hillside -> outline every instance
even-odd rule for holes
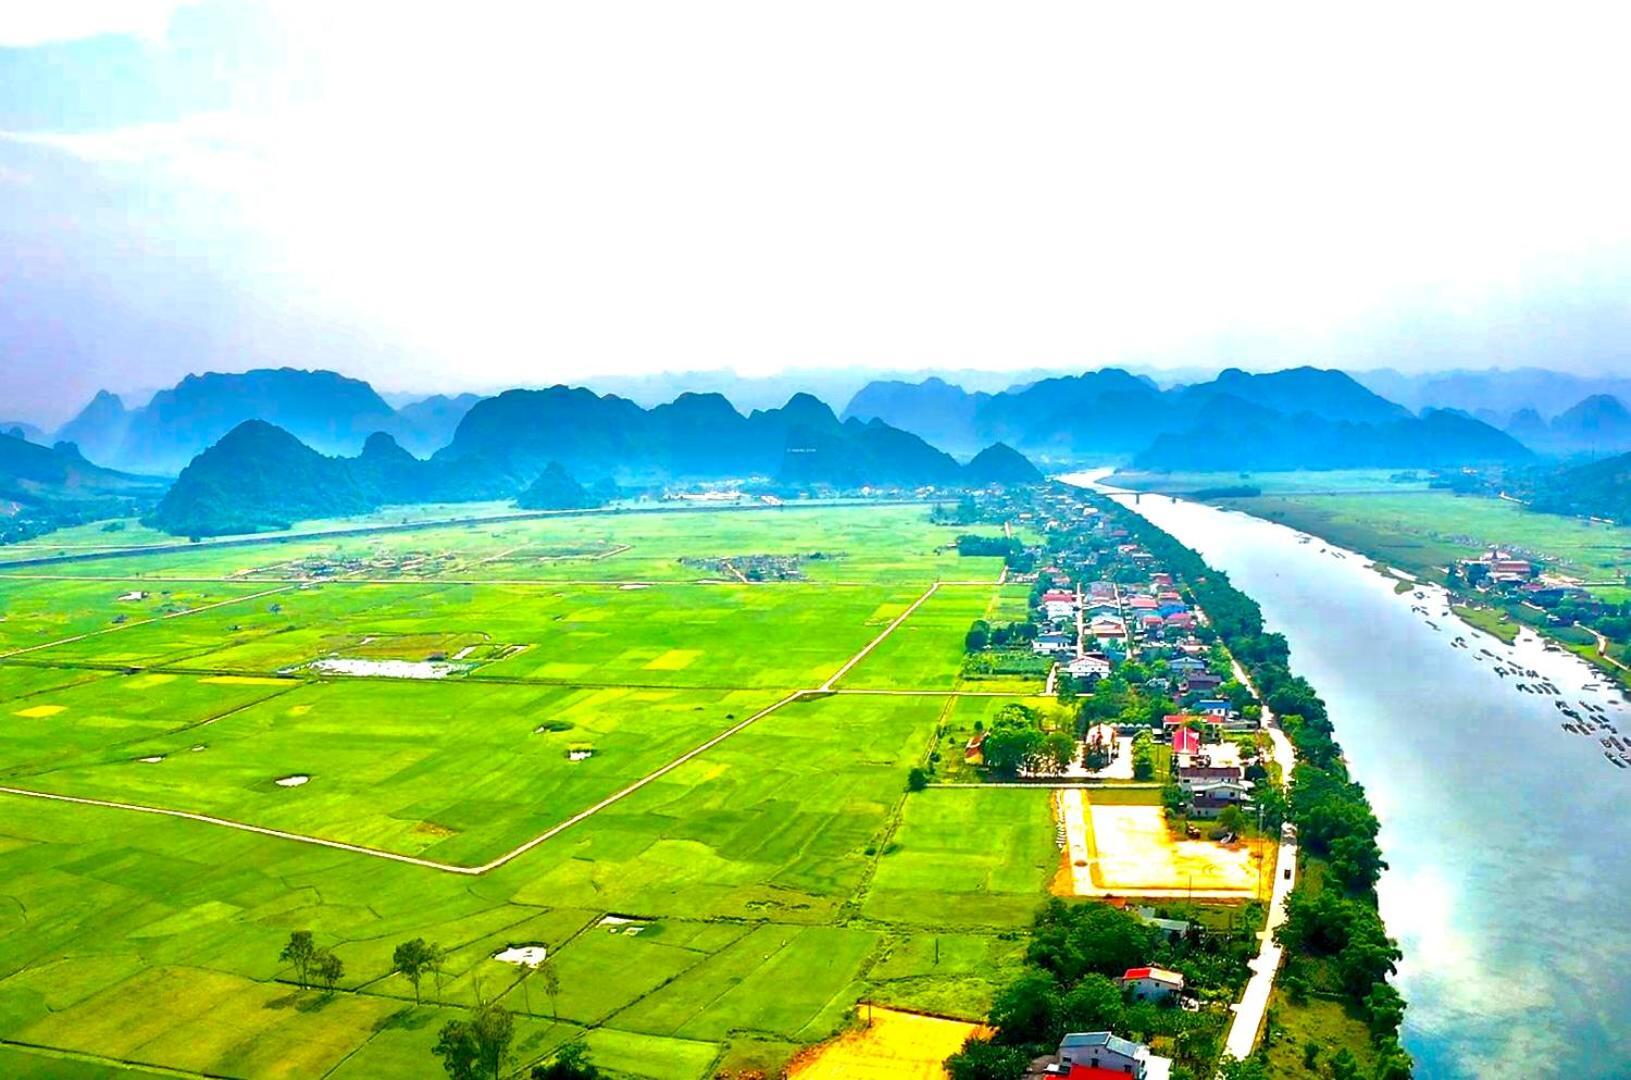
[[[49,448],[0,431],[0,543],[15,542],[68,525],[99,519],[129,516],[145,510],[163,492],[163,481],[107,470],[86,461],[72,443],[59,443]]]
[[[580,484],[557,463],[551,462],[532,484],[517,497],[517,505],[524,509],[547,510],[569,510],[586,509],[598,505],[598,501]]]
[[[1534,482],[1530,504],[1534,509],[1554,513],[1611,519],[1617,522],[1631,521],[1631,452],[1599,461],[1553,472]]]
[[[1424,467],[1451,467],[1476,464],[1523,464],[1534,455],[1510,436],[1464,414],[1446,410],[1380,423],[1337,422],[1306,412],[1289,415],[1263,407],[1220,397],[1184,432],[1163,434],[1133,459],[1136,467],[1161,470],[1262,470]]]
[[[745,417],[718,394],[684,394],[671,403],[647,410],[625,399],[561,385],[544,390],[512,390],[477,403],[461,422],[451,443],[433,460],[458,462],[481,454],[520,485],[529,482],[554,461],[576,477],[639,484],[688,479],[764,477],[795,483],[839,486],[957,484],[962,470],[955,460],[917,436],[879,421],[839,420],[826,404],[807,394],[796,394],[780,409],[756,410]]]
[[[1025,456],[1002,443],[995,443],[980,452],[966,465],[964,473],[965,481],[977,485],[1015,485],[1039,482],[1044,478],[1042,472]]]
[[[370,436],[360,454],[352,458],[324,456],[277,426],[253,419],[239,425],[190,463],[148,519],[149,524],[175,535],[209,536],[287,528],[297,520],[362,513],[384,505],[510,497],[518,486],[477,457],[456,466],[414,458],[385,432]]]
[[[939,448],[954,452],[972,449],[979,443],[973,431],[977,409],[992,396],[986,393],[971,393],[936,376],[915,384],[901,381],[877,381],[868,384],[855,394],[843,412],[843,418],[867,421],[875,419],[923,438]]]

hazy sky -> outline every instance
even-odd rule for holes
[[[0,414],[56,413],[99,387],[156,386],[190,371],[282,364],[335,367],[388,388],[479,388],[658,370],[865,364],[891,368],[1314,363],[1411,369],[1539,363],[1572,370],[1631,369],[1631,181],[1625,24],[1605,6],[1245,5],[862,3],[278,3],[57,0],[0,9]]]

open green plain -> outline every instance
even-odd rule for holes
[[[839,1028],[858,999],[977,1018],[1012,971],[1058,858],[1045,791],[905,788],[906,773],[935,750],[941,728],[989,711],[1001,698],[960,698],[959,662],[969,621],[1022,611],[1024,588],[998,586],[1000,561],[955,555],[956,528],[931,525],[926,506],[870,506],[540,519],[236,548],[212,546],[0,572],[0,788],[0,869],[0,1073],[22,1076],[422,1077],[441,1074],[431,1050],[441,1026],[484,996],[516,1011],[515,1070],[580,1037],[615,1075],[688,1079],[736,1068],[770,1069]],[[277,952],[295,929],[308,929],[346,965],[335,994],[299,990]],[[390,970],[393,947],[414,936],[441,943],[449,959],[416,1006],[411,985]],[[455,663],[441,679],[325,675],[310,665],[322,659]],[[743,555],[801,555],[802,580],[747,585],[716,569]],[[493,954],[522,943],[547,946],[559,981],[558,993]],[[86,527],[30,545],[52,551],[153,538]]]

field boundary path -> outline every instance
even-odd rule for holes
[[[862,661],[939,589],[940,582],[934,582],[910,605],[818,687],[794,691],[578,813],[478,867],[454,864],[312,835],[296,833],[202,813],[135,803],[60,794],[0,785],[0,794],[175,818],[348,852],[466,876],[479,876],[504,865],[625,798],[718,745],[768,715],[797,700],[834,693],[833,684]],[[161,617],[169,618],[207,609],[198,608]],[[222,603],[235,603],[255,597],[242,597]],[[106,633],[124,626],[92,632]],[[287,587],[267,592],[286,591]]]

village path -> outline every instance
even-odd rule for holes
[[[1248,963],[1253,973],[1239,1002],[1232,1006],[1234,1016],[1225,1040],[1225,1054],[1242,1060],[1251,1054],[1262,1026],[1277,973],[1283,957],[1283,951],[1274,938],[1274,931],[1285,922],[1287,900],[1296,880],[1298,846],[1294,830],[1289,824],[1283,826],[1269,909],[1258,956]],[[1289,782],[1296,761],[1294,747],[1271,710],[1264,704],[1261,722],[1271,741],[1274,760],[1280,767],[1282,783]],[[1256,693],[1255,686],[1239,661],[1231,658],[1236,679]]]

